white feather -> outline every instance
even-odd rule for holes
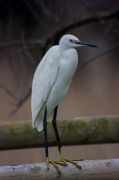
[[[69,41],[72,37],[76,40],[78,39],[77,38],[71,35],[67,35],[69,36],[66,36],[60,40],[60,44],[49,49],[49,51],[47,52],[37,68],[33,78],[32,91],[31,107],[32,111],[32,127],[37,127],[38,131],[41,131],[43,128],[43,121],[45,109],[46,106],[47,108],[47,120],[51,116],[56,106],[59,105],[62,100],[66,94],[75,71],[78,63],[78,57],[77,52],[74,48],[74,44],[73,46]]]

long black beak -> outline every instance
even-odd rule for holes
[[[97,45],[91,44],[86,42],[80,41],[73,40],[75,41],[72,41],[76,44],[88,46],[93,47],[99,47]]]

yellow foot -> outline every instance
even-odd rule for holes
[[[53,164],[56,169],[57,169],[58,173],[62,174],[61,173],[61,171],[58,165],[56,164],[64,165],[64,163],[62,162],[51,160],[48,156],[46,159],[47,168],[48,170],[51,162],[52,166]]]
[[[75,165],[80,169],[82,169],[82,167],[77,163],[74,161],[83,161],[83,159],[76,160],[68,159],[64,157],[61,157],[60,161],[61,159],[61,163],[62,161],[64,165],[67,165],[67,162],[69,162]]]

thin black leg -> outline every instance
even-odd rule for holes
[[[56,106],[55,110],[54,108],[54,113],[52,122],[55,133],[58,146],[59,153],[61,150],[61,145],[59,135],[57,128],[57,123],[56,122],[57,112],[58,106]]]
[[[48,144],[47,131],[47,108],[45,108],[44,119],[43,120],[44,134],[45,142],[45,146],[46,158],[48,157]]]

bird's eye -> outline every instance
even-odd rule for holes
[[[68,41],[73,44],[73,40],[71,39]]]

